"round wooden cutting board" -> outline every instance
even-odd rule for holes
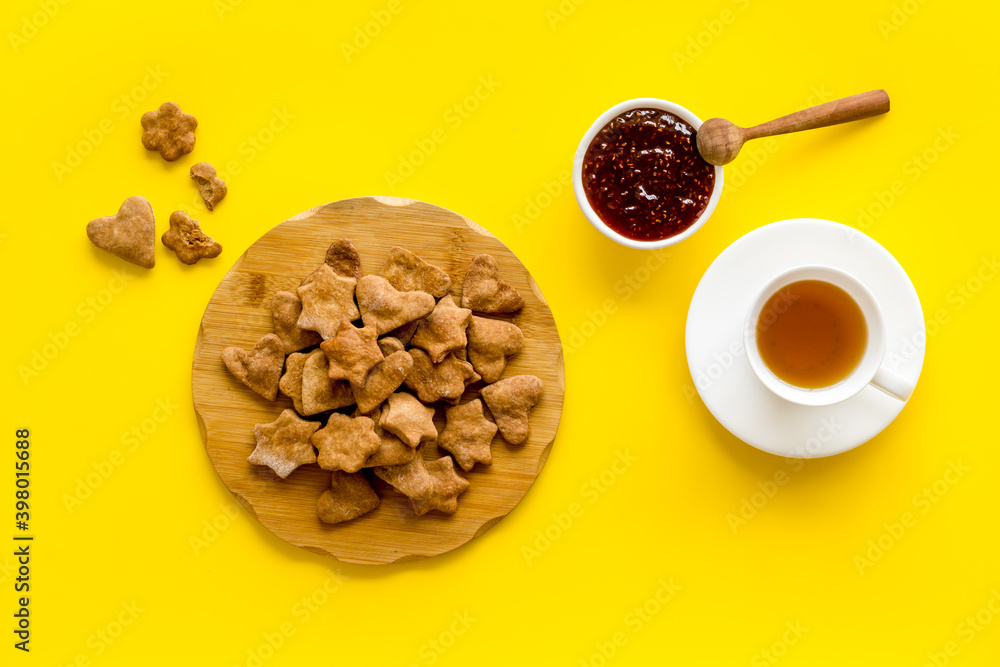
[[[383,197],[364,197],[331,202],[295,216],[263,235],[236,262],[215,291],[205,311],[198,334],[193,363],[193,397],[201,431],[211,463],[235,498],[269,530],[294,545],[351,563],[381,564],[421,559],[454,549],[489,529],[512,510],[529,489],[544,464],[557,430],[564,396],[563,352],[552,314],[535,282],[514,254],[486,230],[452,211],[414,200]],[[435,511],[416,517],[408,500],[372,474],[373,485],[382,502],[377,509],[357,519],[335,525],[323,524],[316,516],[316,501],[330,483],[330,473],[314,465],[302,466],[283,481],[268,468],[250,464],[246,459],[255,448],[253,425],[272,421],[293,402],[283,395],[271,403],[231,377],[220,357],[224,346],[249,347],[272,330],[271,299],[276,290],[295,291],[302,279],[323,263],[328,245],[337,238],[350,238],[361,252],[363,274],[378,273],[391,246],[400,246],[448,272],[453,279],[452,294],[458,299],[467,265],[478,254],[489,253],[497,259],[504,279],[516,288],[527,302],[521,311],[508,318],[522,329],[525,340],[523,352],[511,359],[502,377],[531,373],[544,380],[545,394],[530,414],[531,426],[528,442],[515,448],[497,435],[492,445],[492,465],[477,465],[469,474],[455,468],[470,481],[470,488],[459,498],[458,511],[451,516]],[[425,447],[425,459],[440,458],[448,453],[433,446]],[[477,396],[482,383],[471,384],[462,402]],[[438,403],[436,419],[439,431],[443,428],[443,408]]]

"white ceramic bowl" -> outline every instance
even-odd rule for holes
[[[715,166],[715,182],[708,205],[696,221],[684,231],[668,238],[652,241],[635,240],[621,235],[606,225],[592,208],[584,191],[582,174],[584,157],[591,143],[598,132],[614,118],[626,111],[639,108],[652,108],[672,113],[690,124],[697,131],[703,122],[687,109],[669,101],[653,98],[637,98],[615,105],[599,116],[583,137],[576,152],[573,169],[573,185],[578,204],[582,212],[595,228],[608,237],[625,246],[641,249],[651,249],[660,248],[675,244],[691,236],[704,225],[713,212],[721,195],[723,184],[723,168]]]

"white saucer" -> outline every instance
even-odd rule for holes
[[[869,385],[848,400],[826,407],[808,407],[788,402],[769,391],[753,373],[743,349],[743,322],[754,295],[775,275],[801,264],[831,265],[852,274],[870,289],[883,311],[887,333],[887,360],[894,371],[916,384],[922,367],[926,339],[921,305],[913,285],[896,259],[874,240],[851,227],[820,219],[793,219],[770,224],[745,235],[722,252],[704,274],[691,301],[686,326],[686,350],[692,380],[706,406],[719,422],[737,437],[759,449],[781,456],[804,458],[827,456],[854,448],[876,436],[899,414],[905,403]]]

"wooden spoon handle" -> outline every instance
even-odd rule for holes
[[[744,139],[752,139],[795,132],[849,122],[885,113],[890,109],[889,97],[884,90],[879,89],[847,97],[802,110],[762,124],[745,129]]]

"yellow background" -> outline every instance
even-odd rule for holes
[[[1000,647],[1000,572],[997,567],[997,280],[984,280],[1000,239],[992,200],[998,10],[990,4],[896,1],[822,4],[749,0],[677,3],[550,0],[538,3],[385,2],[267,3],[259,0],[146,3],[18,0],[4,4],[0,55],[4,84],[0,268],[5,286],[1,468],[10,471],[17,426],[32,430],[32,653],[12,649],[12,546],[0,556],[2,664],[93,665],[255,664],[306,664],[922,665],[934,659],[957,665],[997,664]],[[566,347],[566,404],[555,448],[534,488],[506,520],[462,549],[421,562],[389,567],[345,566],[279,541],[233,504],[205,455],[190,403],[190,364],[199,318],[215,286],[241,251],[276,223],[322,202],[367,194],[407,195],[453,209],[486,226],[517,253],[548,297]],[[683,337],[687,306],[702,272],[729,243],[765,223],[799,216],[826,218],[862,228],[898,258],[916,286],[928,320],[938,313],[919,386],[899,418],[880,436],[848,454],[799,465],[753,450],[717,425],[691,390]],[[777,139],[775,151],[744,155],[726,169],[726,198],[709,223],[629,294],[620,281],[643,276],[648,255],[613,244],[585,222],[568,187],[556,187],[588,125],[608,106],[639,95],[671,99],[704,118],[720,115],[747,126],[817,102],[882,87],[893,99],[888,117]],[[156,268],[146,272],[92,247],[83,227],[137,193],[152,202],[161,234],[171,210],[188,209],[226,248],[220,258],[186,268],[158,243]],[[199,118],[196,151],[171,165],[141,148],[139,116],[169,99]],[[236,165],[227,200],[212,214],[199,206],[187,172],[199,160]],[[74,322],[80,330],[26,383],[18,371]],[[394,189],[387,178],[439,127],[446,135]],[[0,475],[0,534],[13,533],[13,477]],[[756,495],[779,470],[789,478],[765,503]],[[730,527],[744,500],[762,505],[744,526]],[[585,326],[610,298],[618,308],[600,327]],[[655,602],[660,580],[683,587],[665,603]],[[68,174],[58,168],[69,151],[88,152]],[[619,475],[611,467],[619,451],[638,459]],[[888,532],[906,511],[915,518],[898,539]],[[857,564],[879,540],[889,547],[869,565]],[[946,481],[950,461],[969,468],[960,478]],[[475,98],[481,76],[500,85]],[[569,526],[562,516],[575,502],[583,509]],[[269,136],[276,110],[290,120]],[[115,270],[133,276],[116,294]],[[567,341],[583,330],[593,334],[571,349]],[[176,406],[169,415],[156,411],[158,399]],[[656,610],[639,622],[635,606]],[[456,117],[455,104],[476,109]]]

